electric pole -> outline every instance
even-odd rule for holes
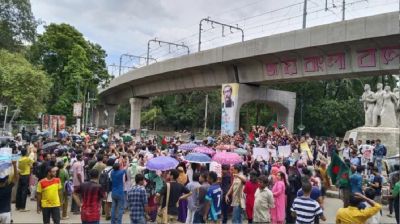
[[[148,41],[147,52],[147,58],[146,65],[149,65],[150,51],[150,46],[151,42],[153,42],[158,43],[161,47],[161,44],[167,44],[169,47],[174,46],[178,48],[178,47],[182,47],[187,49],[187,54],[190,54],[190,50],[188,46],[184,44],[185,43],[180,44],[164,41],[158,40],[155,38]]]
[[[199,25],[199,34],[198,47],[198,51],[201,51],[201,38],[202,26],[202,22],[212,23],[211,24],[211,26],[214,27],[213,25],[216,24],[221,26],[222,28],[222,35],[224,38],[224,29],[225,27],[229,28],[231,33],[232,33],[232,29],[235,29],[241,32],[242,34],[241,38],[243,43],[244,39],[244,33],[243,29],[238,27],[238,25],[234,26],[227,24],[222,23],[214,20],[211,20],[208,16],[208,18],[201,19]]]
[[[304,0],[303,9],[303,21],[302,28],[305,29],[306,27],[307,11],[307,0]]]

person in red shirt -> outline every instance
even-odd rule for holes
[[[248,223],[252,223],[253,221],[253,211],[255,199],[255,193],[256,191],[259,187],[259,185],[257,181],[257,172],[255,171],[251,171],[250,174],[250,180],[246,182],[243,192],[246,194],[246,212],[248,220]]]
[[[76,190],[73,195],[73,198],[79,207],[81,207],[81,218],[82,224],[90,223],[92,224],[100,222],[100,217],[101,201],[106,196],[101,186],[98,182],[99,174],[98,170],[94,169],[89,171],[90,180],[81,184]],[[81,196],[83,203],[79,200]]]

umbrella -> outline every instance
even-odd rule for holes
[[[234,150],[234,153],[237,153],[239,155],[247,155],[248,153],[248,151],[244,149],[240,148],[238,148]]]
[[[201,146],[194,148],[193,151],[194,152],[206,154],[213,156],[216,152],[211,148],[209,148],[204,146]]]
[[[213,157],[212,160],[218,163],[223,164],[231,165],[236,164],[242,162],[242,158],[236,153],[230,152],[218,152],[220,153],[216,153]]]
[[[192,163],[209,163],[211,162],[211,158],[205,154],[201,153],[189,153],[186,157],[185,155],[185,160]]]
[[[232,150],[238,148],[236,146],[232,145],[218,145],[216,148],[216,149],[221,150]]]
[[[45,143],[47,144],[43,145],[43,150],[50,151],[51,151],[57,148],[60,144],[61,143],[55,142],[48,142],[50,143]]]
[[[175,169],[179,163],[177,160],[171,157],[167,156],[161,156],[150,159],[147,163],[146,166],[147,169],[155,171],[164,171],[172,169]]]
[[[192,150],[198,146],[197,144],[191,143],[185,143],[187,144],[183,144],[179,145],[178,149],[180,150],[184,150],[188,151]]]

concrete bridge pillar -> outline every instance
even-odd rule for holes
[[[106,110],[107,113],[106,116],[106,123],[107,127],[114,127],[115,123],[115,118],[118,105],[108,104],[107,103],[105,111]]]
[[[294,124],[294,117],[296,102],[296,94],[292,92],[269,89],[257,86],[253,86],[245,84],[233,83],[222,84],[222,98],[221,96],[222,103],[221,126],[221,133],[232,135],[235,131],[239,129],[240,109],[243,104],[255,101],[259,101],[264,102],[270,106],[277,114],[278,118],[278,123],[284,123],[288,130],[292,132]]]
[[[130,120],[130,129],[135,129],[139,130],[141,127],[141,110],[143,106],[145,106],[148,101],[147,99],[141,98],[130,98],[129,100],[131,109]]]

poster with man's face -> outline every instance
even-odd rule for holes
[[[221,107],[222,111],[221,116],[221,130],[222,134],[234,135],[233,134],[235,130],[235,129],[237,106],[238,95],[239,85],[238,83],[233,83],[229,84],[223,84],[222,86],[221,99]]]

